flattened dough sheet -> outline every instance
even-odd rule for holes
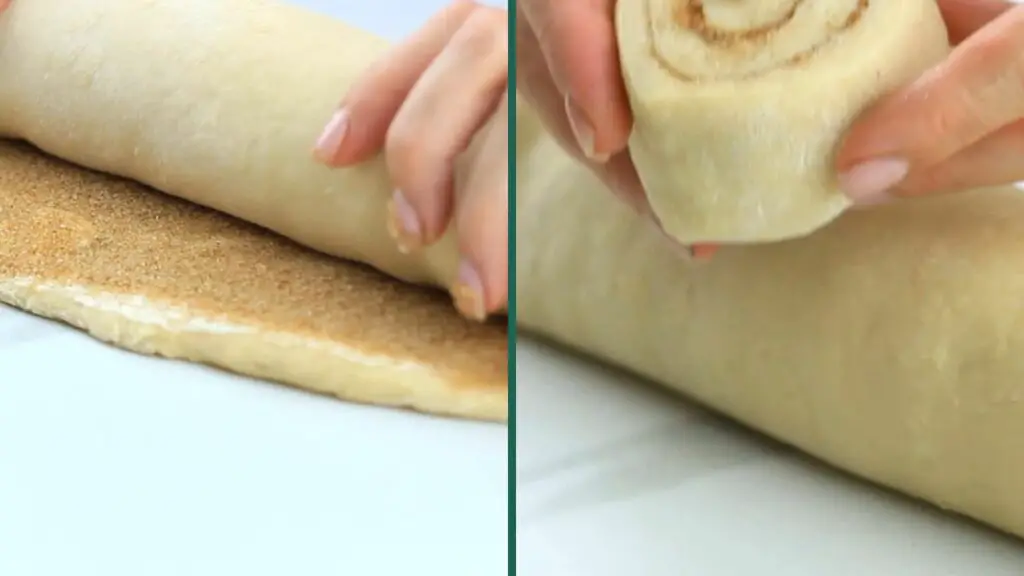
[[[369,268],[319,254],[249,224],[121,180],[72,166],[21,145],[0,143],[0,301],[83,328],[95,337],[134,351],[201,362],[351,400],[469,418],[503,421],[507,414],[507,335],[503,325],[470,323],[457,315],[445,294],[399,282]]]

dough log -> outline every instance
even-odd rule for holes
[[[668,233],[684,243],[767,241],[802,236],[831,221],[849,205],[837,186],[833,159],[840,140],[855,116],[882,94],[908,81],[948,53],[947,32],[934,0],[637,0],[617,3],[617,25],[621,62],[636,122],[629,146],[654,210]]]
[[[601,184],[566,157],[549,137],[537,131],[535,115],[520,105],[519,134],[532,140],[517,160],[517,320],[522,327],[643,375],[852,473],[1024,537],[1024,361],[1024,193],[1012,188],[973,192],[846,214],[810,236],[770,244],[724,248],[708,263],[684,263],[653,228],[601,188]]]

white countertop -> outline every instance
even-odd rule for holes
[[[453,576],[494,576],[507,574],[507,428],[354,405],[197,366],[135,355],[106,346],[74,330],[0,306],[0,576],[283,576],[423,574]],[[325,0],[301,2],[395,39],[412,32],[446,0]]]
[[[639,380],[529,339],[520,338],[517,348],[517,538],[519,573],[528,576],[761,576],[1018,576],[1024,573],[1024,543],[848,477],[708,413]]]

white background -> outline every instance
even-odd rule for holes
[[[287,576],[420,574],[454,576],[489,576],[507,573],[507,429],[503,426],[452,421],[377,408],[356,406],[191,365],[137,356],[110,348],[69,329],[0,306],[0,576]],[[409,33],[446,2],[442,0],[323,0],[301,2],[396,40]]]
[[[1015,576],[1024,575],[1024,544],[959,518],[938,513],[930,507],[842,475],[623,374],[582,360],[553,348],[520,338],[517,353],[517,528],[519,573],[525,576]]]

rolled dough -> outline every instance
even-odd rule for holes
[[[83,328],[95,337],[135,351],[200,362],[356,401],[470,418],[503,421],[507,414],[507,340],[505,326],[464,321],[439,292],[407,285],[368,268],[319,254],[251,225],[147,189],[138,184],[83,170],[19,145],[0,144],[0,301]]]
[[[86,167],[136,180],[162,191],[260,225],[324,253],[368,263],[401,280],[448,287],[454,279],[458,262],[452,234],[432,248],[413,255],[402,255],[386,231],[386,201],[392,192],[382,156],[348,169],[327,169],[314,161],[310,149],[347,89],[388,48],[384,39],[299,7],[266,0],[32,0],[14,3],[0,17],[0,135],[25,139],[44,151]]]
[[[617,29],[622,67],[636,123],[629,147],[653,209],[667,232],[684,244],[775,240],[802,236],[828,223],[850,205],[837,184],[833,157],[848,126],[868,104],[942,59],[949,51],[945,26],[934,0],[639,0],[617,2]]]

